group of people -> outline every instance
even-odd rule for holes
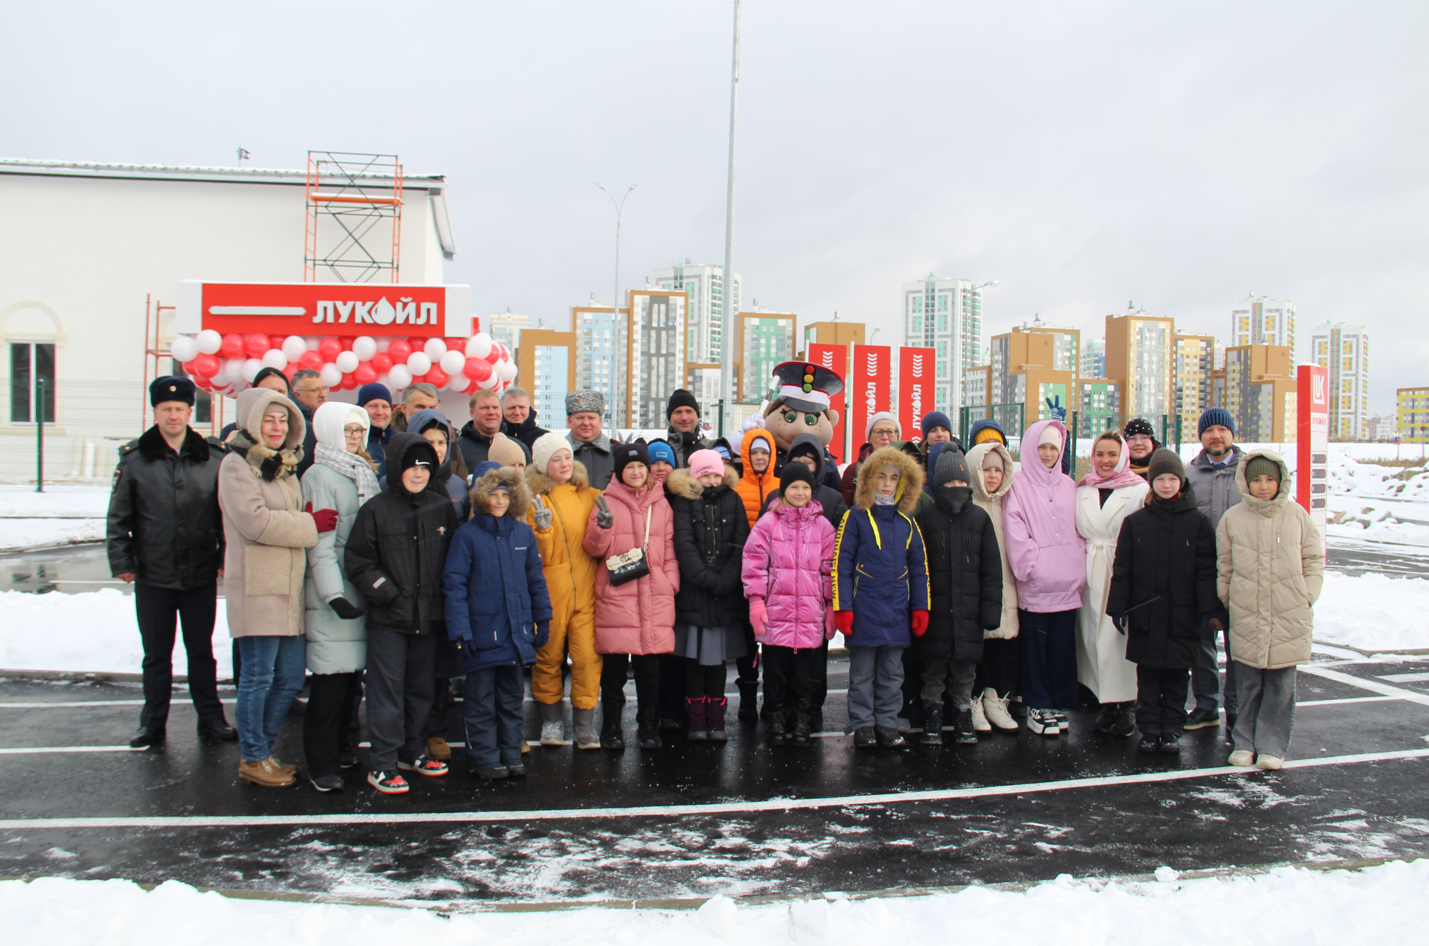
[[[1227,650],[1225,700],[1232,764],[1279,768],[1293,729],[1295,666],[1310,659],[1311,610],[1323,575],[1324,543],[1307,515],[1288,498],[1289,472],[1276,453],[1237,448],[1231,415],[1213,408],[1198,423],[1203,449],[1187,469],[1143,419],[1095,438],[1087,475],[1072,479],[1067,429],[1057,418],[1034,422],[1022,434],[1018,463],[997,423],[977,421],[966,452],[941,411],[923,417],[919,442],[906,440],[891,413],[870,417],[858,459],[839,472],[820,436],[802,433],[783,446],[756,420],[735,444],[702,436],[698,401],[686,390],[670,395],[666,438],[619,444],[601,432],[604,396],[592,390],[566,396],[567,432],[542,430],[524,392],[477,392],[460,432],[442,415],[437,391],[410,385],[398,406],[382,385],[364,385],[355,404],[328,402],[320,379],[272,374],[238,397],[236,426],[219,442],[187,427],[195,391],[185,378],[159,378],[150,390],[157,425],[122,451],[110,511],[110,562],[115,575],[133,582],[145,657],[145,703],[135,747],[164,741],[176,617],[181,619],[201,734],[241,742],[240,781],[273,788],[295,784],[297,767],[272,755],[278,728],[305,679],[310,687],[303,727],[306,778],[321,792],[343,788],[341,770],[358,764],[350,736],[359,702],[365,699],[371,749],[366,781],[383,794],[409,791],[408,775],[446,776],[451,751],[444,738],[460,693],[470,769],[487,780],[525,775],[522,707],[528,667],[543,745],[622,750],[626,681],[635,678],[637,746],[652,751],[678,730],[690,741],[726,740],[726,663],[736,662],[739,718],[766,721],[769,745],[806,745],[823,726],[829,642],[840,632],[849,650],[848,727],[856,749],[905,749],[915,730],[922,744],[973,744],[993,729],[1060,736],[1085,689],[1100,706],[1095,729],[1117,738],[1140,732],[1142,752],[1177,753],[1183,730],[1219,725],[1218,636]],[[210,644],[218,576],[224,579],[238,693],[236,731],[223,718]]]

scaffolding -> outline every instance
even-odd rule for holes
[[[333,281],[351,283],[381,281],[381,274],[387,272],[391,283],[399,282],[403,169],[396,155],[317,151],[309,151],[307,164],[304,282]],[[320,239],[319,220],[327,220]]]

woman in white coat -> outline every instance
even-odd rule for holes
[[[1078,482],[1075,527],[1087,544],[1087,582],[1082,594],[1077,641],[1078,679],[1102,704],[1095,726],[1097,731],[1127,738],[1134,733],[1133,710],[1137,694],[1136,665],[1126,659],[1126,636],[1118,630],[1105,612],[1118,538],[1124,518],[1143,507],[1149,488],[1145,480],[1129,470],[1130,454],[1121,434],[1112,430],[1100,435],[1093,443],[1091,471]]]

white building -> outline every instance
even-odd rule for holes
[[[647,280],[647,286],[686,294],[688,302],[684,323],[686,362],[712,364],[721,362],[723,350],[723,320],[727,300],[732,314],[731,330],[737,332],[739,328],[737,315],[740,311],[742,279],[739,273],[734,274],[731,298],[726,300],[723,265],[695,264],[687,258],[684,263],[655,271]]]
[[[1291,349],[1293,361],[1296,341],[1295,306],[1290,300],[1278,301],[1252,295],[1233,305],[1231,313],[1231,345],[1240,346],[1255,344],[1286,346]]]
[[[168,350],[177,286],[183,280],[246,282],[303,282],[305,266],[305,170],[147,166],[0,158],[0,334],[7,349],[0,370],[0,475],[34,474],[37,369],[55,394],[46,416],[46,476],[109,473],[119,445],[138,436],[149,421],[144,380],[146,372],[146,303],[159,322],[159,348]],[[444,261],[455,254],[443,175],[404,175],[400,256],[400,282],[442,284]],[[233,413],[213,411],[204,403],[195,424],[207,434],[210,418]],[[465,395],[451,394],[451,406],[456,417],[465,414]],[[171,360],[162,357],[158,370],[172,372]]]
[[[618,319],[610,304],[600,303],[593,293],[586,304],[572,308],[571,325],[577,341],[576,366],[576,390],[598,390],[606,397],[606,412],[604,423],[608,426],[628,426],[623,393],[627,385],[628,344],[627,333],[628,310],[622,308]]]
[[[1094,339],[1083,342],[1078,373],[1079,378],[1097,379],[1106,377],[1106,346],[1105,339]]]
[[[481,319],[481,327],[494,341],[505,345],[513,351],[519,349],[521,330],[534,327],[530,316],[512,312],[509,306],[505,312],[492,314]]]
[[[963,401],[965,371],[983,363],[981,344],[982,328],[981,287],[965,279],[948,279],[929,274],[927,278],[903,283],[903,346],[934,348],[936,363],[934,399],[937,408],[956,418]]]
[[[1339,440],[1359,440],[1366,436],[1369,416],[1368,379],[1369,342],[1367,332],[1363,326],[1326,322],[1313,328],[1311,336],[1311,362],[1327,368],[1330,388],[1330,437]]]

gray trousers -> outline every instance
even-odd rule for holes
[[[1235,667],[1240,710],[1232,736],[1234,750],[1245,750],[1285,759],[1293,729],[1296,697],[1297,668],[1293,666],[1277,669],[1257,669],[1242,664]]]
[[[902,655],[905,648],[893,646],[849,646],[849,650],[848,733],[872,725],[896,728],[898,715],[903,703],[902,686],[904,678]]]
[[[367,711],[370,737],[370,768],[375,771],[393,772],[398,760],[412,762],[425,752],[423,733],[435,694],[437,641],[433,634],[411,634],[378,628],[368,628],[366,680]]]
[[[1238,698],[1237,673],[1245,665],[1237,665],[1232,658],[1228,627],[1220,632],[1203,627],[1201,631],[1201,646],[1198,664],[1192,671],[1192,688],[1195,698],[1196,708],[1214,712],[1219,708],[1220,682],[1217,659],[1217,636],[1223,636],[1226,655],[1224,703],[1227,716],[1238,715]]]
[[[929,658],[924,661],[920,696],[924,703],[941,703],[945,690],[953,699],[954,704],[959,711],[970,709],[972,689],[979,662],[949,658]]]

